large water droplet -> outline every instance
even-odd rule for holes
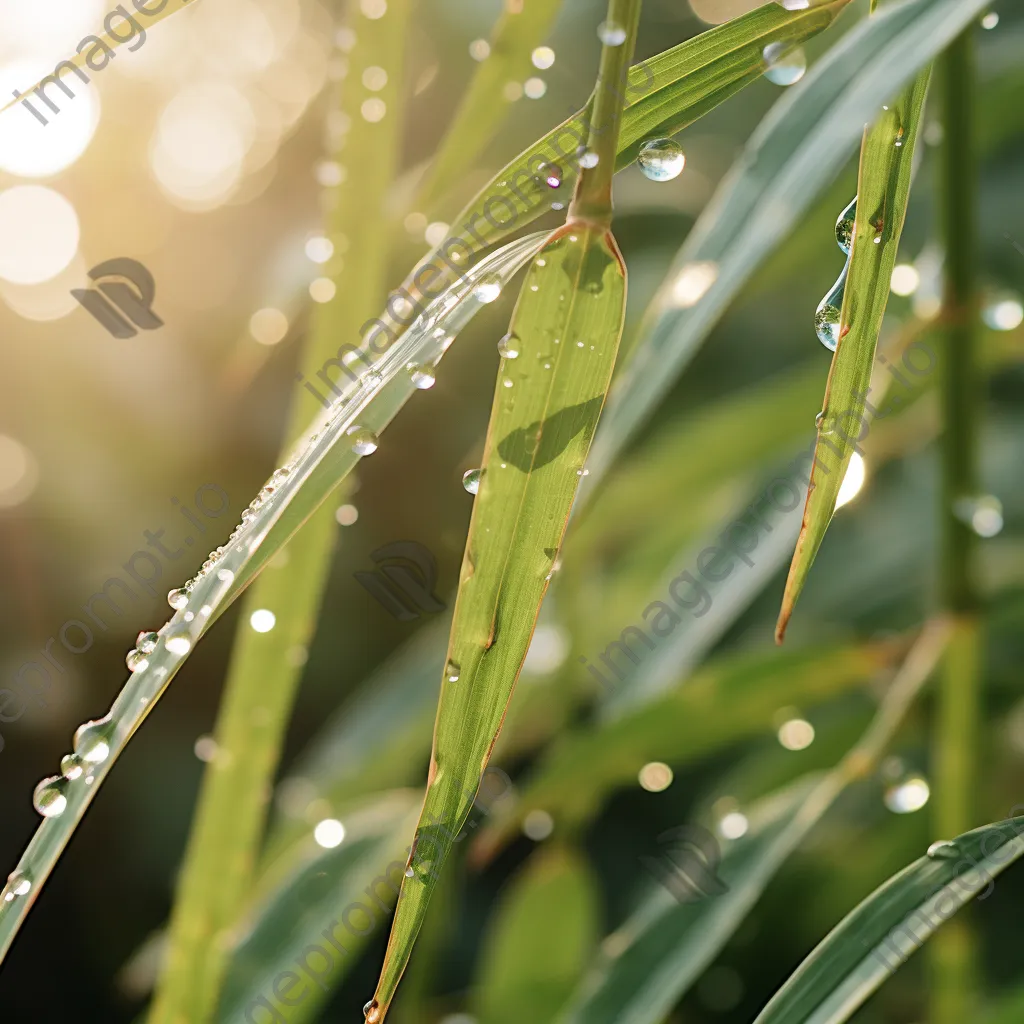
[[[680,145],[673,140],[665,138],[646,141],[640,148],[637,160],[643,174],[648,178],[655,181],[666,181],[678,177],[685,165],[685,156]]]
[[[12,902],[18,898],[26,895],[31,891],[32,883],[28,875],[22,872],[16,871],[9,875],[7,882],[3,890],[2,897],[3,902],[8,903]]]
[[[152,653],[157,647],[159,640],[159,636],[156,632],[148,631],[141,631],[138,635],[135,647],[145,654]]]
[[[74,753],[69,753],[63,757],[60,763],[61,773],[64,778],[73,781],[82,775],[85,768],[85,763],[79,755]]]
[[[353,425],[346,433],[350,439],[352,451],[361,456],[368,456],[378,449],[378,440],[377,435],[367,428]]]
[[[619,46],[625,41],[627,33],[624,27],[614,22],[608,21],[604,21],[599,24],[597,31],[598,37],[602,43],[608,46]]]
[[[473,469],[464,473],[462,480],[464,489],[469,493],[474,495],[478,493],[483,473],[482,469]]]
[[[788,86],[796,83],[804,76],[807,66],[806,57],[802,48],[798,46],[794,47],[788,42],[779,41],[770,44],[763,49],[763,57],[767,65],[764,76],[775,85]]]
[[[102,763],[109,757],[111,742],[114,730],[114,723],[108,715],[99,720],[86,722],[77,729],[74,735],[73,744],[75,753],[85,761],[94,764]]]
[[[180,610],[186,606],[188,602],[188,594],[186,590],[182,589],[174,589],[169,592],[167,596],[168,603],[170,607],[176,610]]]
[[[461,670],[459,665],[451,659],[446,662],[445,673],[446,677],[449,682],[455,682],[459,679]]]
[[[42,780],[36,787],[33,794],[33,806],[38,813],[45,817],[55,817],[63,813],[67,805],[66,790],[69,782],[59,775]]]
[[[503,336],[498,343],[498,352],[501,357],[507,360],[513,360],[519,357],[520,351],[519,346],[520,342],[518,336],[510,332]]]
[[[823,298],[816,309],[814,321],[816,334],[820,342],[830,351],[834,352],[840,339],[840,326],[841,314],[846,278],[846,268],[828,294]]]
[[[423,390],[431,388],[434,384],[436,379],[434,373],[433,368],[425,364],[420,364],[416,365],[411,365],[408,369],[411,381],[416,388]]]
[[[926,852],[928,857],[934,859],[955,859],[959,854],[959,850],[955,842],[942,840],[933,843],[929,846]]]
[[[374,999],[366,1003],[363,1008],[364,1017],[367,1024],[377,1024],[381,1019],[381,1015],[379,1003]]]

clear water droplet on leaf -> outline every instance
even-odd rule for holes
[[[681,146],[672,139],[663,138],[647,141],[641,146],[637,159],[638,164],[642,172],[648,179],[661,182],[673,179],[681,173],[685,165],[685,156]]]
[[[74,752],[84,761],[94,764],[102,763],[109,757],[114,729],[114,724],[109,715],[104,718],[84,723],[75,732],[73,742]]]
[[[179,610],[185,607],[188,602],[188,594],[186,590],[179,588],[170,591],[167,596],[168,603],[172,609]]]
[[[764,76],[775,85],[788,86],[795,84],[804,76],[807,67],[806,56],[801,46],[792,47],[788,42],[778,41],[765,46],[762,54],[767,66]]]
[[[499,297],[502,287],[501,278],[494,274],[485,276],[476,285],[473,292],[475,298],[480,302],[486,304],[493,302]]]
[[[159,641],[159,636],[156,632],[148,631],[143,631],[138,634],[136,644],[136,648],[144,654],[151,654],[156,648]]]
[[[70,781],[75,780],[83,774],[85,764],[82,758],[78,754],[70,753],[63,757],[60,764],[62,776]]]
[[[445,670],[445,676],[449,682],[456,682],[459,678],[461,670],[459,665],[450,659],[447,662]]]
[[[378,447],[378,438],[374,432],[361,426],[353,426],[346,432],[349,437],[352,451],[361,456],[367,456],[375,452]]]
[[[474,495],[478,493],[483,473],[482,469],[473,469],[464,473],[462,480],[464,489],[469,493]]]
[[[603,44],[607,46],[619,46],[625,41],[627,33],[624,27],[614,22],[608,21],[602,21],[598,27],[597,32],[598,37]]]
[[[36,811],[44,817],[56,817],[63,813],[67,805],[66,791],[69,781],[59,775],[42,780],[36,787],[33,794],[33,805]]]
[[[408,370],[412,383],[417,389],[424,390],[431,388],[434,384],[436,380],[434,373],[433,368],[425,364],[411,365]]]
[[[515,334],[510,332],[503,336],[498,343],[498,352],[501,357],[507,360],[512,360],[517,359],[520,353],[519,344],[519,338]]]
[[[927,850],[927,856],[932,859],[953,859],[958,856],[959,850],[955,842],[942,840],[932,843]]]

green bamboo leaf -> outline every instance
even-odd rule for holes
[[[265,822],[267,792],[273,781],[302,670],[302,658],[316,626],[338,527],[330,504],[319,507],[287,547],[288,563],[262,575],[244,599],[215,733],[218,756],[206,770],[178,884],[170,926],[168,954],[148,1016],[149,1024],[169,1024],[183,1017],[197,1024],[211,1019],[227,961],[220,935],[234,924],[253,878]],[[386,17],[362,20],[350,60],[386,69],[386,84],[378,93],[392,115],[374,123],[360,116],[360,92],[337,87],[337,108],[352,124],[345,144],[358,152],[374,152],[374,161],[355,161],[345,181],[328,189],[324,197],[329,236],[338,254],[325,267],[337,289],[331,302],[314,304],[299,377],[315,381],[329,395],[327,367],[337,354],[337,338],[354,337],[386,296],[389,247],[386,233],[379,230],[397,164],[401,129],[400,102],[410,11],[408,0],[391,0]],[[318,405],[305,388],[295,390],[281,461],[312,418]],[[273,613],[272,628],[259,632],[249,624],[256,611]],[[359,259],[348,258],[347,248],[359,253]]]
[[[894,645],[865,645],[798,651],[789,658],[777,658],[776,653],[735,656],[704,668],[683,687],[627,715],[593,728],[571,732],[548,751],[524,787],[512,813],[488,823],[477,842],[477,856],[489,857],[519,831],[523,818],[533,809],[543,809],[554,817],[560,829],[576,830],[588,822],[615,788],[634,783],[641,768],[650,761],[662,761],[677,767],[694,762],[720,748],[767,731],[777,708],[787,706],[810,707],[865,684],[900,652]]]
[[[413,205],[416,210],[429,210],[453,183],[459,181],[496,136],[505,119],[495,112],[510,107],[502,92],[508,83],[520,81],[532,73],[531,52],[547,36],[562,5],[561,0],[505,0],[504,9],[492,32],[488,56],[479,64],[447,130],[444,139]]]
[[[778,246],[848,160],[869,121],[915,73],[945,47],[986,7],[986,0],[907,0],[884,5],[875,15],[858,23],[810,69],[801,82],[787,90],[760,125],[686,239],[662,288],[647,313],[639,340],[610,393],[608,408],[588,463],[589,475],[580,491],[583,503],[670,388],[683,367],[762,262]]]
[[[838,330],[838,342],[828,378],[801,529],[791,565],[776,631],[776,640],[781,643],[795,605],[832,516],[843,477],[859,441],[870,430],[865,411],[877,343],[890,290],[890,284],[909,198],[913,157],[931,72],[930,65],[898,99],[885,108],[871,127],[866,129],[861,154],[856,215],[853,227],[848,271]],[[841,220],[836,235],[849,229],[848,222]]]
[[[467,816],[522,665],[550,577],[609,382],[623,322],[626,272],[612,235],[605,228],[571,220],[551,235],[531,266],[514,313],[497,384],[460,582],[439,705],[427,792],[408,876],[404,881],[382,974],[368,1020],[383,1021],[421,924],[439,869]]]
[[[1024,854],[1024,817],[1016,817],[975,829],[953,840],[933,843],[927,854],[890,879],[862,902],[820,943],[757,1017],[755,1024],[842,1024],[947,920],[980,892],[985,899],[995,887],[994,878]]]
[[[555,846],[534,854],[506,890],[484,941],[472,999],[473,1015],[482,1024],[552,1024],[560,1007],[578,983],[598,939],[599,895],[586,859],[577,852]]]

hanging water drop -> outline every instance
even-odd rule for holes
[[[958,856],[959,852],[955,842],[942,840],[932,843],[927,850],[927,856],[932,859],[953,859]]]
[[[80,777],[83,773],[85,764],[82,758],[78,754],[70,753],[63,757],[60,763],[61,773],[65,779],[72,781]]]
[[[604,21],[599,24],[597,31],[598,37],[603,44],[607,46],[619,46],[625,41],[627,34],[624,27],[614,22],[608,21]]]
[[[159,635],[155,632],[141,631],[136,639],[136,648],[144,654],[151,654],[156,648],[159,641]]]
[[[461,670],[459,665],[451,659],[446,662],[445,675],[449,682],[455,682],[459,680]]]
[[[169,592],[167,596],[168,603],[172,609],[179,610],[185,607],[188,602],[188,594],[186,590],[182,589],[174,589]]]
[[[647,141],[641,147],[637,160],[643,174],[652,181],[665,181],[673,179],[681,173],[685,165],[685,156],[680,145],[672,139],[663,138]]]
[[[94,764],[102,763],[109,757],[112,737],[114,730],[114,723],[108,715],[99,720],[86,722],[77,729],[74,735],[73,742],[74,752],[85,761]]]
[[[42,780],[36,787],[33,794],[33,805],[36,811],[41,815],[48,818],[58,816],[63,813],[67,805],[67,799],[65,792],[69,782],[59,775]]]
[[[434,384],[436,379],[432,367],[425,364],[409,365],[408,370],[412,383],[417,389],[424,390],[431,388]]]
[[[473,291],[474,297],[480,302],[484,304],[490,303],[496,300],[500,294],[502,286],[500,277],[495,274],[484,276],[475,287]]]
[[[363,1008],[364,1017],[367,1024],[378,1024],[381,1018],[379,1003],[374,999],[365,1004]]]
[[[378,447],[378,440],[377,435],[367,428],[353,425],[346,433],[351,440],[351,450],[361,456],[366,456],[375,452]]]
[[[513,360],[519,357],[519,338],[515,334],[510,332],[503,336],[498,343],[498,352],[501,357],[507,360]]]
[[[788,86],[795,84],[804,76],[807,66],[806,57],[802,48],[798,46],[793,47],[787,42],[779,41],[770,44],[764,48],[762,55],[767,65],[764,76],[775,85]]]
[[[145,653],[137,649],[131,649],[126,656],[126,667],[132,672],[143,671],[148,665],[148,660]]]
[[[475,495],[478,493],[483,473],[482,469],[472,469],[463,474],[462,481],[463,487],[469,493]]]
[[[842,212],[837,220],[835,228],[836,239],[840,249],[845,255],[849,256],[851,251],[857,204],[857,197],[855,197]]]
[[[841,314],[846,278],[846,268],[828,294],[823,298],[816,309],[814,321],[816,333],[819,340],[828,350],[834,352],[840,339],[840,326]]]

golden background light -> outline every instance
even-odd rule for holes
[[[35,185],[22,185],[0,192],[0,278],[16,284],[36,284],[54,277],[70,264],[78,248],[80,233],[79,221],[73,206],[59,193],[47,187]]]

